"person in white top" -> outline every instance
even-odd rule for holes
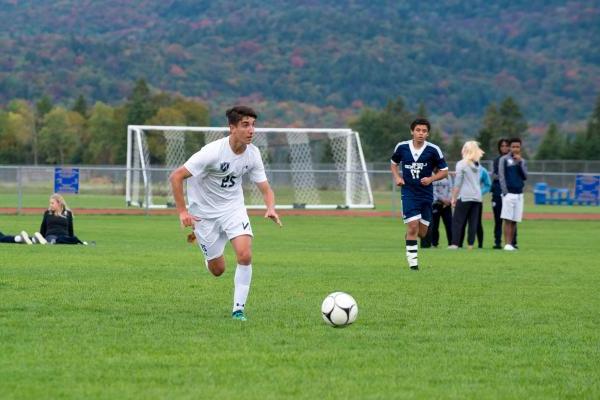
[[[232,317],[237,320],[246,321],[246,315],[244,310],[249,291],[252,273],[252,255],[251,251],[252,231],[244,202],[242,187],[242,178],[246,173],[257,186],[263,196],[266,207],[265,218],[269,218],[282,227],[281,221],[275,209],[275,196],[267,180],[259,149],[251,143],[255,130],[256,112],[247,106],[236,106],[226,111],[230,132],[229,136],[205,145],[181,166],[172,172],[170,179],[171,187],[182,227],[192,226],[199,246],[204,254],[207,268],[214,276],[221,276],[225,270],[225,261],[223,253],[227,241],[231,242],[238,261],[234,279],[234,300]],[[187,179],[187,193],[189,208],[186,206],[183,187]]]

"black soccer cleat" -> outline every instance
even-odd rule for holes
[[[417,271],[419,270],[418,266],[412,266],[411,265],[410,270]]]

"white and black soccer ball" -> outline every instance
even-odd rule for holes
[[[322,316],[325,322],[330,325],[336,327],[343,327],[351,324],[356,320],[358,313],[358,307],[354,298],[349,294],[342,292],[335,292],[328,295],[324,300],[321,307]]]

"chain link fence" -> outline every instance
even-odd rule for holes
[[[55,166],[0,166],[0,209],[16,209],[18,213],[23,208],[47,208],[49,196],[54,192],[54,182]],[[125,199],[127,167],[103,166],[71,166],[79,169],[79,194],[67,195],[71,208],[84,209],[124,209],[128,207]],[[528,161],[529,175],[525,192],[532,193],[536,183],[545,182],[550,186],[574,190],[576,176],[581,173],[600,175],[600,161]],[[397,190],[392,183],[389,163],[369,163],[367,167],[371,186],[375,196],[375,205],[379,208],[378,201],[388,203],[395,198],[394,194]],[[342,194],[335,192],[333,183],[340,179],[339,172],[333,165],[317,164],[311,172],[317,181],[317,186],[322,196],[330,196],[333,202]],[[277,195],[278,204],[293,200],[287,199],[291,178],[290,170],[277,169],[275,165],[270,165],[267,172],[269,180]],[[156,191],[155,195],[168,199],[170,195],[168,180],[171,168],[152,168],[152,174]],[[482,164],[491,171],[491,161],[487,161]],[[245,188],[247,196],[251,194],[249,186]],[[360,171],[350,171],[346,174],[360,173]],[[450,163],[450,170],[454,167],[455,163]]]

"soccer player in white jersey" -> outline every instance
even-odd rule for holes
[[[257,186],[263,196],[266,207],[265,217],[282,226],[280,219],[275,210],[275,196],[267,180],[259,149],[251,143],[254,135],[257,115],[249,106],[236,106],[226,111],[230,132],[229,136],[206,145],[172,173],[170,180],[176,206],[182,226],[193,226],[197,242],[205,257],[207,269],[215,276],[220,276],[225,270],[225,262],[223,252],[227,241],[231,242],[238,261],[234,279],[233,319],[245,321],[246,317],[244,309],[248,295],[252,276],[251,252],[252,230],[245,206],[242,188],[242,176],[246,173]],[[188,210],[184,198],[183,183],[187,179]]]

